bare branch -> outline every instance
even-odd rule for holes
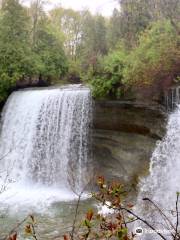
[[[179,193],[177,193],[176,206],[176,218],[177,216],[176,222],[175,235],[174,239],[176,239],[177,235],[178,237],[178,232],[179,218],[178,205],[179,197]]]
[[[175,230],[175,228],[173,224],[170,220],[159,207],[157,204],[150,199],[148,198],[143,198],[144,201],[148,201],[149,202],[158,210],[162,217],[164,217],[165,221],[167,221],[172,228],[173,229]]]

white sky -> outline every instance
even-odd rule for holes
[[[111,15],[114,8],[119,6],[118,4],[118,0],[49,0],[50,4],[46,7],[49,9],[53,8],[53,6],[61,6],[67,8],[72,8],[75,10],[81,10],[87,8],[94,14],[94,13],[98,13],[98,12],[106,16],[110,16]],[[30,3],[30,0],[23,0],[28,4],[29,1]]]

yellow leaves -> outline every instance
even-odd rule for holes
[[[35,219],[33,215],[29,215],[29,219],[28,217],[29,220],[25,226],[24,231],[25,236],[31,236],[35,239],[36,239],[35,226]]]
[[[35,229],[35,219],[33,215],[30,215],[25,218],[19,223],[17,225],[14,229],[15,230],[11,230],[8,237],[7,236],[6,240],[16,240],[20,239],[18,237],[18,231],[24,224],[24,229],[23,234],[24,232],[24,237],[32,237],[33,239],[37,239]]]
[[[33,233],[31,225],[26,225],[24,230],[25,232],[25,234],[29,235],[33,235],[31,234]]]

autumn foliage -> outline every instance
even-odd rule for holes
[[[103,205],[112,210],[115,210],[109,215],[105,216],[96,212],[95,210],[89,209],[86,214],[80,225],[80,229],[72,235],[70,234],[64,235],[64,240],[70,240],[75,239],[79,240],[102,239],[132,240],[134,236],[132,233],[130,233],[127,227],[127,222],[133,221],[133,218],[126,217],[121,209],[121,206],[126,206],[126,208],[130,209],[134,206],[131,204],[126,204],[125,200],[127,193],[123,185],[115,181],[108,183],[105,180],[103,176],[99,176],[97,180],[98,190],[96,193],[92,193],[92,197],[94,198]]]

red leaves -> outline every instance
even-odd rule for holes
[[[63,238],[65,240],[69,240],[70,239],[68,235],[64,235]]]
[[[108,229],[112,231],[116,229],[117,229],[118,225],[119,224],[117,224],[110,222],[107,227],[108,227]]]
[[[122,184],[117,181],[107,182],[105,180],[103,176],[99,176],[101,177],[98,177],[97,182],[99,188],[98,192],[93,194],[96,200],[100,201],[101,203],[109,208],[114,210],[114,214],[113,217],[109,216],[105,216],[103,219],[102,216],[96,215],[95,216],[99,223],[99,230],[97,230],[97,225],[94,233],[95,237],[96,235],[101,239],[109,238],[114,237],[114,239],[128,240],[132,240],[134,236],[130,236],[126,227],[126,221],[128,221],[124,215],[123,212],[123,208],[127,208],[130,209],[134,206],[131,204],[127,204],[125,200],[125,198],[127,194],[127,192]],[[92,229],[94,223],[92,221],[91,226]],[[89,215],[88,218],[91,219],[91,215]]]
[[[127,204],[127,207],[130,208],[130,209],[134,207],[134,205],[132,204]]]
[[[86,213],[86,217],[90,222],[92,220],[93,214],[94,214],[92,209],[88,210],[88,212]]]
[[[74,232],[74,238],[82,240],[97,239],[110,239],[129,240],[133,240],[134,238],[133,234],[129,234],[128,230],[126,226],[128,219],[126,215],[125,217],[123,212],[124,208],[131,208],[134,206],[131,204],[127,204],[124,198],[126,195],[127,191],[125,191],[124,186],[118,182],[114,181],[110,183],[105,181],[105,178],[102,176],[98,176],[97,182],[99,189],[96,193],[92,193],[92,196],[97,200],[101,202],[101,204],[112,210],[113,215],[109,215],[105,216],[97,213],[90,209],[87,211],[85,216],[80,225],[79,231]],[[70,240],[73,238],[71,234],[66,234],[63,236],[63,240]],[[31,232],[31,225],[26,225],[26,232]],[[30,215],[30,217],[34,223],[34,217]],[[11,240],[17,240],[15,239],[8,239]]]
[[[118,207],[120,206],[120,201],[121,203],[120,198],[121,197],[115,197],[115,200],[114,198],[112,202],[113,206]]]
[[[97,184],[102,188],[105,183],[105,180],[103,176],[99,176],[97,180]]]
[[[17,233],[14,233],[10,236],[9,237],[7,240],[17,240]]]

